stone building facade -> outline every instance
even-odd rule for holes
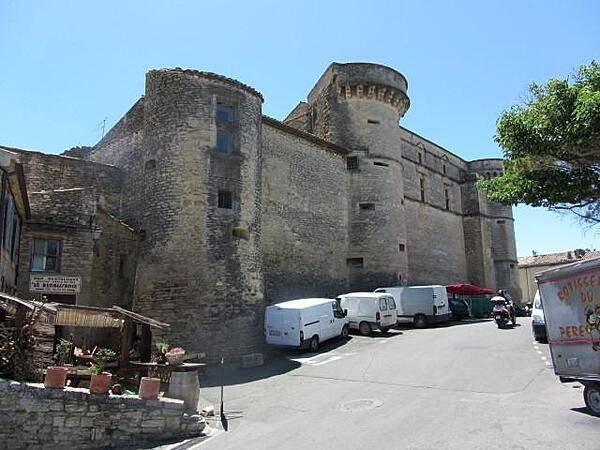
[[[32,215],[22,253],[31,253],[27,246],[34,234],[55,232],[54,226],[62,206],[80,205],[58,221],[88,235],[77,246],[79,253],[77,264],[85,274],[78,303],[105,304],[123,300],[139,312],[172,324],[168,340],[216,360],[221,354],[231,358],[260,349],[263,342],[263,312],[266,304],[306,296],[332,296],[352,290],[371,290],[380,286],[469,282],[488,287],[508,289],[519,299],[512,208],[488,202],[473,184],[479,178],[501,174],[502,160],[490,159],[468,162],[438,145],[398,125],[409,106],[408,83],[402,74],[385,66],[364,63],[330,64],[309,94],[282,122],[262,115],[262,95],[249,86],[221,75],[177,68],[154,70],[147,73],[145,94],[94,148],[76,148],[58,157],[23,151]],[[115,289],[107,278],[125,254],[128,274]],[[94,241],[94,229],[109,240],[104,245]],[[101,264],[95,254],[106,247]],[[21,272],[30,271],[25,259]]]

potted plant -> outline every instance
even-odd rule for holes
[[[56,348],[56,352],[54,356],[55,365],[47,367],[46,373],[44,379],[44,386],[47,388],[53,388],[62,389],[65,387],[68,370],[65,366],[67,363],[71,361],[73,348],[73,344],[71,341],[61,338]]]
[[[185,350],[183,348],[179,347],[174,347],[176,348],[171,348],[165,355],[170,365],[179,365],[183,364],[183,358],[185,354]]]
[[[89,391],[93,394],[106,394],[111,386],[112,374],[109,372],[104,371],[107,363],[116,360],[117,356],[115,352],[109,349],[104,348],[100,348],[93,355],[94,362],[90,368],[91,376]]]
[[[156,341],[155,345],[157,349],[157,353],[152,356],[152,362],[155,362],[159,364],[165,364],[167,361],[166,354],[169,348],[169,344],[165,341]]]

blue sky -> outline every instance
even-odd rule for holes
[[[600,2],[596,1],[414,1],[256,1],[252,2],[162,1],[42,1],[1,0],[0,13],[0,144],[57,153],[76,145],[92,145],[101,138],[101,123],[105,118],[108,130],[143,93],[145,72],[153,68],[177,66],[217,72],[241,80],[262,92],[265,98],[264,113],[281,120],[307,93],[330,62],[366,61],[386,64],[402,72],[408,78],[411,107],[401,124],[467,159],[502,155],[493,139],[496,118],[503,110],[524,98],[530,81],[543,82],[551,77],[568,75],[575,67],[600,57]],[[570,217],[519,205],[515,210],[518,255],[556,251],[579,247],[600,249],[600,230],[585,230]]]

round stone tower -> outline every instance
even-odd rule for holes
[[[179,69],[164,69],[147,72],[144,111],[140,190],[142,198],[138,214],[143,240],[140,244],[134,299],[134,310],[171,324],[170,330],[163,336],[171,345],[184,347],[188,352],[205,352],[209,361],[218,360],[222,354],[227,358],[237,358],[262,347],[263,313],[264,309],[260,241],[261,151],[260,140],[262,96],[255,90],[234,80],[210,73]]]
[[[521,300],[521,293],[518,281],[518,261],[517,257],[512,206],[489,201],[483,193],[479,193],[479,216],[482,223],[483,249],[489,249],[489,256],[492,262],[491,267],[493,271],[491,279],[495,280],[496,288],[508,290],[515,300]],[[496,158],[489,158],[469,162],[470,169],[476,173],[478,178],[490,179],[502,175],[504,170],[502,159]]]
[[[370,289],[382,286],[396,285],[405,282],[408,270],[402,158],[399,120],[408,109],[407,82],[404,76],[395,70],[381,65],[365,63],[332,63],[308,95],[310,126],[311,133],[352,150],[346,162],[350,177],[349,208],[349,240],[347,260],[349,273],[350,289]]]

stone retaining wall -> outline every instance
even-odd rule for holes
[[[43,384],[25,383],[0,379],[0,449],[19,449],[36,448],[53,449],[68,445],[74,448],[128,447],[198,436],[203,432],[206,423],[198,416],[183,415],[183,401],[167,398],[161,398],[157,400],[145,400],[129,395],[116,396],[112,395],[90,395],[87,389],[66,388],[62,390],[44,388]]]

